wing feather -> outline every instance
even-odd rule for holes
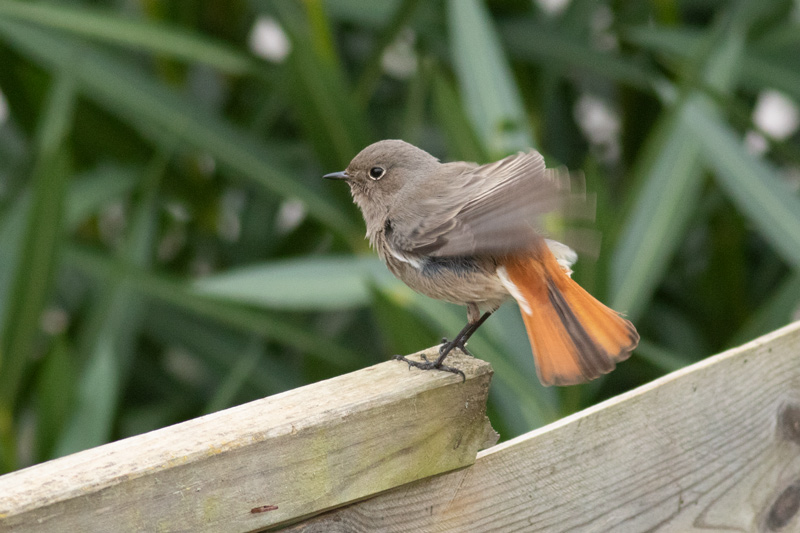
[[[565,171],[545,169],[543,158],[538,152],[532,150],[526,153],[521,152],[492,163],[480,166],[462,163],[445,163],[435,175],[422,178],[407,191],[389,215],[392,221],[391,244],[414,254],[437,256],[470,255],[486,253],[501,254],[528,247],[541,238],[542,217],[549,213],[566,209],[570,195],[570,177]]]

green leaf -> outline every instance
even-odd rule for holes
[[[775,290],[771,293],[762,306],[753,313],[743,327],[733,335],[727,345],[731,346],[738,346],[753,339],[786,325],[797,319],[797,314],[800,310],[800,270],[796,270],[778,285]]]
[[[71,231],[87,217],[95,213],[110,201],[118,198],[131,190],[135,185],[135,174],[131,168],[105,166],[74,177],[68,187],[64,216],[66,228]],[[10,291],[20,244],[25,235],[24,229],[31,206],[32,191],[26,188],[11,202],[11,206],[6,212],[0,225],[0,324],[11,299]]]
[[[66,226],[73,231],[79,224],[115,199],[121,198],[136,186],[136,169],[116,166],[103,165],[88,172],[75,176],[69,189],[65,216]]]
[[[489,156],[477,135],[470,121],[460,104],[459,97],[451,83],[438,71],[433,78],[433,102],[437,120],[445,135],[445,139],[452,159],[482,162],[488,161]]]
[[[30,217],[32,191],[26,190],[17,195],[9,209],[4,214],[0,231],[0,324],[4,323],[6,314],[12,301],[10,293],[14,290],[13,285],[22,244],[26,231],[26,224]],[[2,365],[3,352],[0,352],[0,368]]]
[[[394,278],[376,256],[361,257],[320,257],[278,261],[241,268],[197,280],[193,285],[194,290],[200,295],[271,308],[297,310],[326,310],[348,308],[366,305],[370,300],[370,284],[373,283],[382,290],[393,290],[401,284]]]
[[[59,457],[108,442],[110,438],[114,412],[117,404],[120,386],[120,371],[116,345],[115,332],[109,328],[103,328],[87,367],[82,370],[77,389],[76,407],[72,414],[61,438],[56,446],[54,456]]]
[[[150,298],[155,299],[191,313],[211,319],[219,323],[270,338],[275,341],[318,357],[338,367],[348,369],[357,368],[364,361],[360,355],[325,338],[309,329],[299,327],[273,314],[267,314],[225,301],[200,295],[197,290],[163,276],[156,276],[130,265],[122,266],[101,255],[76,246],[70,246],[65,251],[64,258],[70,265],[83,271],[95,278],[103,278],[113,275],[120,268],[124,268],[137,292]]]
[[[717,182],[741,211],[759,228],[760,232],[787,261],[800,269],[800,197],[766,163],[748,153],[730,128],[715,115],[701,108],[686,118],[695,138],[702,148],[701,152],[707,165],[714,169]]]
[[[91,9],[61,6],[49,3],[36,3],[8,0],[0,3],[0,16],[67,31],[76,35],[97,39],[131,48],[165,54],[182,60],[206,64],[227,73],[236,75],[257,73],[261,67],[255,59],[223,43],[211,41],[208,37],[194,34],[179,28],[142,21],[123,18]]]
[[[251,374],[255,371],[259,362],[263,356],[263,348],[262,343],[254,339],[244,353],[238,356],[227,374],[217,388],[213,396],[204,409],[204,413],[209,413],[216,412],[234,405],[234,400],[236,396],[246,383]]]
[[[382,61],[386,50],[397,38],[401,31],[405,29],[415,11],[420,4],[420,0],[403,0],[390,19],[378,33],[378,38],[361,74],[356,91],[357,98],[361,101],[368,100],[372,93],[382,73]]]
[[[669,115],[663,119],[650,138],[644,161],[640,167],[644,182],[620,235],[611,265],[611,306],[635,319],[641,314],[666,270],[668,263],[679,243],[695,208],[701,186],[700,147],[689,122],[700,113],[716,113],[713,102],[700,91],[691,90],[684,98],[666,111]],[[697,60],[706,67],[703,71],[704,81],[709,87],[724,93],[729,90],[736,78],[744,45],[744,29],[732,23],[724,27],[720,37],[714,39],[707,56]]]
[[[37,423],[36,427],[37,459],[41,461],[53,458],[54,448],[65,426],[74,404],[77,372],[75,366],[75,354],[70,348],[66,339],[62,337],[54,341],[37,375],[36,390]]]
[[[408,305],[409,299],[416,297],[409,293],[386,293],[374,286],[372,293],[372,302],[371,309],[381,331],[388,353],[405,355],[417,352],[441,339],[427,321],[423,320],[412,307]]]
[[[156,82],[142,72],[91,48],[20,23],[0,19],[0,32],[12,46],[49,69],[58,69],[65,65],[71,65],[70,69],[85,94],[112,113],[133,124],[146,123],[149,128],[156,128],[188,143],[218,159],[222,163],[241,173],[254,183],[280,196],[298,199],[306,205],[309,216],[321,221],[350,240],[356,248],[362,246],[361,231],[356,228],[350,216],[346,215],[333,203],[305,185],[275,163],[280,160],[279,154],[218,117],[202,112],[197,104]]]
[[[262,337],[248,332],[243,334],[226,326],[176,309],[176,306],[158,302],[150,302],[144,326],[147,337],[164,345],[181,347],[192,353],[219,373],[233,372],[232,365],[238,365],[238,359],[252,348],[255,340]],[[259,350],[260,363],[247,376],[247,386],[259,397],[280,392],[305,384],[300,371],[302,367],[292,358],[285,358],[280,350]]]
[[[403,114],[402,126],[400,130],[400,138],[414,145],[420,145],[429,111],[428,110],[429,97],[433,75],[431,62],[422,61],[414,76],[408,82],[408,93]]]
[[[704,41],[702,32],[696,29],[692,29],[687,27],[669,28],[650,25],[623,28],[621,35],[625,40],[638,46],[659,53],[686,59],[701,54]]]
[[[795,64],[788,63],[778,52],[761,46],[751,46],[742,53],[738,83],[754,91],[772,88],[782,91],[800,100],[800,75]],[[623,36],[631,43],[665,55],[671,58],[685,61],[703,48],[703,34],[696,29],[680,28],[662,28],[649,26],[628,28],[623,32]]]
[[[132,280],[126,279],[125,270],[117,270],[113,275],[106,278],[99,297],[93,301],[94,308],[85,327],[82,344],[89,356],[78,380],[77,402],[63,436],[56,448],[56,455],[61,456],[106,443],[111,438],[116,412],[134,356],[137,337],[144,317],[144,300],[134,289]],[[155,155],[139,183],[139,200],[135,207],[130,228],[119,254],[123,260],[138,268],[146,268],[150,262],[155,239],[155,223],[159,215],[158,188],[169,160],[169,152],[160,152]]]
[[[744,59],[742,67],[741,81],[742,85],[753,90],[770,89],[777,89],[800,101],[800,74],[796,65],[785,64],[766,54],[752,51]]]
[[[369,143],[370,137],[367,127],[367,120],[363,112],[363,104],[354,97],[345,72],[341,67],[332,45],[325,37],[312,31],[311,25],[315,19],[302,12],[302,5],[289,2],[275,3],[282,24],[292,41],[292,50],[286,61],[286,96],[306,134],[313,143],[324,164],[330,168],[343,169],[356,154]],[[311,14],[316,16],[317,24],[328,28],[320,13],[312,9]],[[316,4],[310,3],[306,7],[310,8]]]
[[[474,126],[491,157],[501,157],[515,151],[527,149],[536,145],[528,123],[527,115],[510,67],[485,6],[477,0],[450,0],[447,5],[451,52],[466,108]]]
[[[9,306],[5,312],[0,343],[0,420],[10,417],[25,369],[30,360],[35,339],[39,332],[40,317],[48,298],[52,279],[55,272],[62,228],[61,222],[68,175],[67,156],[63,146],[71,126],[76,98],[76,86],[70,74],[64,74],[56,78],[40,123],[36,149],[37,162],[32,174],[33,196],[12,287]],[[4,444],[12,445],[6,438],[10,429],[0,422],[0,431],[3,435]]]
[[[372,28],[377,25],[383,25],[391,16],[397,12],[403,0],[383,0],[379,2],[372,2],[366,10],[363,0],[327,0],[324,5],[332,18],[346,21]]]
[[[554,29],[530,20],[515,20],[500,24],[501,34],[508,50],[515,58],[551,68],[561,69],[565,72],[577,71],[607,79],[625,85],[646,91],[652,91],[654,87],[664,82],[661,75],[643,63],[627,57],[618,51],[611,53],[601,52],[573,36],[567,35],[560,29]]]
[[[702,183],[698,147],[684,122],[687,115],[693,113],[698,103],[687,102],[674,111],[672,116],[665,117],[652,133],[639,172],[644,178],[643,186],[636,196],[632,211],[626,219],[611,261],[610,291],[612,308],[625,313],[633,320],[640,316],[656,287],[665,273],[668,263],[681,239],[694,212]]]
[[[665,372],[671,372],[677,370],[695,362],[694,360],[669,350],[659,345],[645,339],[641,339],[636,349],[636,356],[648,362],[657,368]]]

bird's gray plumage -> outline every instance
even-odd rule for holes
[[[367,227],[367,237],[394,274],[418,292],[443,300],[494,309],[509,295],[496,273],[498,257],[543,244],[542,218],[549,213],[564,209],[570,197],[569,176],[564,173],[546,169],[542,156],[537,151],[516,154],[486,165],[462,162],[442,163],[423,150],[399,140],[386,140],[369,145],[353,159],[344,174],[351,188],[354,200],[362,210]],[[370,178],[369,173],[374,166],[386,170],[380,179]],[[562,244],[556,255],[568,255],[574,263],[574,253]]]
[[[545,170],[543,158],[535,151],[510,156],[500,161],[482,166],[466,163],[443,163],[434,174],[427,176],[426,187],[403,188],[394,207],[389,214],[394,230],[394,245],[412,252],[435,256],[487,254],[503,254],[533,245],[538,235],[536,229],[541,215],[557,210],[563,200],[564,184],[554,179],[555,175]]]
[[[346,171],[329,174],[326,178],[346,180],[366,222],[368,239],[392,273],[416,291],[431,297],[467,306],[468,323],[452,341],[443,342],[437,360],[420,362],[398,357],[412,366],[424,369],[438,368],[463,375],[459,369],[441,364],[454,348],[465,350],[468,339],[504,300],[512,295],[519,304],[537,363],[537,371],[544,384],[573,384],[592,379],[613,369],[616,362],[626,359],[639,340],[634,326],[592,297],[567,277],[577,256],[571,248],[547,237],[545,219],[552,212],[567,218],[592,215],[582,190],[570,191],[571,180],[567,171],[547,170],[541,155],[534,150],[484,165],[461,162],[443,164],[423,150],[397,139],[369,145],[352,160]]]

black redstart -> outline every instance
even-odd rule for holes
[[[509,295],[517,301],[525,323],[540,380],[545,385],[567,385],[585,382],[613,370],[617,362],[627,359],[640,338],[633,325],[585,291],[569,276],[577,255],[570,247],[542,235],[543,218],[550,213],[565,213],[578,195],[571,192],[569,174],[547,169],[539,152],[520,153],[486,165],[462,162],[442,163],[421,149],[400,140],[384,140],[366,147],[353,159],[345,171],[328,174],[323,177],[346,181],[365,219],[368,239],[392,273],[415,291],[434,298],[467,306],[468,323],[451,342],[444,342],[435,361],[417,362],[397,357],[421,369],[438,369],[462,373],[442,363],[454,347],[466,351],[466,341]]]

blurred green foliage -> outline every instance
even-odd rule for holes
[[[597,225],[603,236],[601,255],[578,262],[575,276],[590,291],[635,320],[643,340],[633,358],[599,381],[561,390],[539,386],[521,319],[513,303],[506,304],[473,338],[470,348],[496,368],[489,415],[506,439],[790,322],[800,300],[799,134],[769,137],[752,118],[761,94],[772,89],[800,102],[800,11],[792,0],[607,2],[572,0],[552,14],[531,1],[179,0],[32,2],[0,1],[0,159],[0,473],[356,369],[435,344],[464,325],[465,310],[415,295],[392,279],[368,249],[360,216],[343,184],[323,182],[321,174],[343,169],[362,146],[382,138],[403,138],[446,160],[488,161],[532,145],[544,153],[549,164],[582,169],[598,201]],[[274,39],[271,60],[252,51],[256,26]],[[762,144],[758,151],[747,147],[744,134]]]

